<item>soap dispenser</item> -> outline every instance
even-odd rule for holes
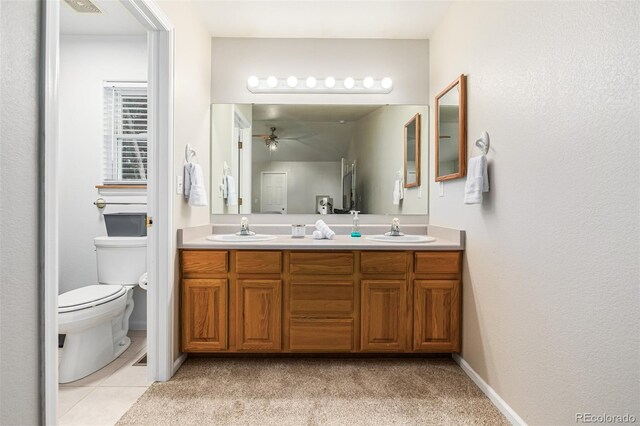
[[[353,215],[353,222],[352,226],[351,237],[361,237],[361,234],[359,228],[359,220],[358,213],[361,211],[358,211],[353,210],[349,212]]]

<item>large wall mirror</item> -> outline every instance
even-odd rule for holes
[[[462,75],[435,97],[435,181],[442,181],[466,177],[466,153],[467,149],[466,122],[466,77]]]
[[[280,214],[345,214],[354,209],[366,214],[427,214],[428,195],[426,188],[414,187],[419,183],[420,165],[428,164],[427,153],[420,149],[420,118],[429,112],[427,105],[339,105],[213,104],[211,116],[211,202],[213,214],[275,213]],[[404,188],[403,181],[410,181],[412,187]],[[405,167],[405,145],[408,153]]]
[[[420,186],[420,155],[421,133],[421,114],[417,112],[405,125],[405,141],[404,150],[405,154],[404,169],[404,188],[410,188]]]

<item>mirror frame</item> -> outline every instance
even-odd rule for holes
[[[466,76],[462,74],[435,97],[435,176],[436,182],[462,178],[466,177],[467,159],[467,139],[466,106],[467,101],[466,88]],[[440,140],[439,117],[439,99],[457,86],[459,85],[459,97],[458,140],[459,172],[442,176],[439,175],[439,144]]]
[[[404,126],[404,188],[411,188],[420,186],[420,156],[421,134],[421,113],[416,113]],[[415,168],[416,174],[415,172],[416,179],[414,183],[407,183],[407,165],[408,143],[408,127],[415,121]]]

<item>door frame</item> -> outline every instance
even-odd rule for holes
[[[264,199],[263,195],[263,190],[264,174],[284,174],[285,178],[284,204],[285,211],[280,214],[287,214],[288,210],[288,173],[284,171],[261,171],[260,195],[260,208],[261,214],[263,211]]]
[[[173,25],[154,0],[119,0],[147,30],[149,112],[149,147],[147,203],[148,214],[155,221],[148,231],[147,268],[149,284],[147,298],[147,326],[148,380],[165,382],[174,374],[173,349],[173,303],[170,284],[174,279],[173,199],[171,195],[173,167],[174,129],[174,51],[175,37]],[[41,100],[40,209],[41,303],[43,313],[40,320],[41,346],[41,408],[44,424],[57,424],[58,368],[57,358],[58,344],[58,273],[59,269],[58,242],[58,137],[58,88],[59,64],[60,0],[43,1],[41,24],[42,47],[41,54]]]

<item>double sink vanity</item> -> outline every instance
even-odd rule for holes
[[[267,240],[238,240],[219,238],[223,235],[234,235],[238,225],[209,225],[181,230],[179,234],[181,293],[181,350],[188,353],[224,354],[240,353],[448,353],[460,351],[461,321],[461,265],[464,236],[462,231],[424,225],[409,226],[403,231],[420,238],[388,241],[371,239],[366,236],[383,234],[379,225],[363,226],[363,237],[353,238],[337,225],[335,239],[291,238],[283,225],[267,225],[254,227],[258,234],[270,236]]]
[[[465,232],[423,224],[428,223],[428,188],[423,177],[429,176],[428,155],[429,114],[429,105],[257,104],[213,104],[211,110],[211,211],[213,224],[179,231],[181,300],[181,348],[183,352],[227,355],[245,353],[448,353],[460,351],[461,325],[461,275]],[[461,75],[436,98],[435,180],[464,178],[466,162],[466,79]],[[315,222],[323,217],[336,233],[333,239],[292,238],[303,225],[283,225],[284,221],[303,223]],[[237,235],[239,215],[251,215],[273,225],[252,225],[253,235]],[[404,236],[399,237],[399,221],[394,219],[388,236],[389,226],[374,223],[396,215],[412,223],[403,227]],[[358,212],[369,216],[370,224],[359,226]],[[246,219],[241,219],[240,234],[249,234]],[[345,224],[348,213],[354,214],[352,227]]]

